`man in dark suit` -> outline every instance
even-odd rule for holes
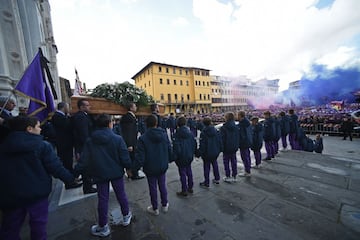
[[[131,160],[132,160],[133,163],[135,160],[135,154],[137,142],[138,128],[137,120],[135,114],[137,108],[136,104],[131,102],[127,105],[128,112],[123,116],[122,117],[120,121],[120,125],[122,130],[122,135],[125,142],[127,146]],[[139,168],[135,168],[137,169],[132,169],[132,175],[131,179],[136,180],[144,178],[144,177],[139,176],[138,173]]]
[[[160,116],[159,113],[159,108],[158,104],[154,103],[155,104],[151,104],[150,108],[151,107],[152,114],[156,116],[157,118],[157,127],[162,127],[161,124],[162,126],[162,121]]]
[[[55,131],[56,140],[55,144],[57,152],[57,154],[62,161],[65,168],[69,170],[72,174],[73,170],[73,140],[71,124],[70,118],[68,114],[69,112],[69,105],[64,102],[60,102],[57,106],[57,110],[54,114],[51,120],[51,123]],[[65,189],[68,189],[80,187],[83,184],[74,182],[70,184],[65,184]]]
[[[12,114],[11,112],[15,107],[16,105],[14,100],[10,98],[4,96],[0,96],[0,140],[1,143],[6,136],[7,136],[10,131],[10,130],[7,124],[8,119],[12,118]]]
[[[90,106],[89,102],[85,99],[79,99],[77,104],[79,111],[72,117],[73,141],[74,139],[75,156],[77,160],[79,159],[84,145],[92,130],[93,125],[92,120],[88,114],[90,110]],[[90,176],[82,175],[83,185],[83,190],[84,194],[94,193],[98,191],[93,186],[92,188],[93,182]]]
[[[352,141],[352,135],[353,127],[353,123],[351,118],[349,119],[348,117],[344,117],[341,124],[341,129],[343,133],[343,140],[347,140],[345,139],[349,136],[350,141]]]

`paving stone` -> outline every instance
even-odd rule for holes
[[[325,146],[324,154],[316,154],[299,151],[280,152],[274,160],[263,162],[261,169],[251,169],[252,177],[238,178],[238,182],[229,184],[222,181],[219,185],[210,184],[210,189],[201,188],[198,183],[203,181],[203,168],[201,159],[195,158],[192,165],[194,180],[194,194],[184,197],[177,196],[176,192],[180,190],[180,182],[176,165],[171,163],[167,172],[167,187],[170,206],[168,213],[160,213],[159,217],[147,214],[146,209],[150,204],[150,200],[146,178],[138,181],[125,180],[125,187],[133,216],[132,223],[126,227],[111,225],[111,236],[104,239],[147,240],[181,240],[188,239],[197,240],[270,239],[285,240],[360,239],[359,227],[360,191],[360,139],[356,139],[352,142],[325,136],[324,141]],[[99,239],[90,235],[90,227],[97,222],[97,194],[59,205],[63,184],[55,180],[54,189],[50,197],[48,231],[48,240],[62,240]],[[110,192],[109,213],[121,217],[118,203],[113,192]],[[29,227],[25,224],[22,230],[22,239],[29,239]],[[222,154],[218,159],[221,176],[225,176],[222,161]],[[243,172],[243,165],[238,151],[238,172]],[[67,190],[66,193],[71,195],[74,190]]]

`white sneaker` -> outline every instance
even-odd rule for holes
[[[232,178],[228,177],[223,177],[223,181],[227,183],[232,183],[233,182]]]
[[[158,216],[159,214],[159,210],[158,209],[154,210],[152,206],[148,206],[147,208],[147,212],[153,215]]]
[[[234,183],[238,182],[237,181],[236,176],[235,176],[230,180]]]
[[[100,226],[96,224],[91,227],[91,234],[97,236],[104,237],[109,236],[111,232],[110,229],[109,225],[107,223],[105,226],[101,227]]]
[[[260,169],[261,168],[261,164],[259,164],[252,167],[252,168],[256,169]]]
[[[121,224],[123,226],[128,226],[130,223],[132,218],[132,214],[129,210],[129,213],[125,216],[123,216],[123,220]]]
[[[250,177],[251,175],[251,173],[243,172],[245,173],[241,173],[237,175],[240,177]]]
[[[168,212],[169,208],[169,203],[168,203],[164,206],[162,206],[162,210],[164,213]]]

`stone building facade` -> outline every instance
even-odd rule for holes
[[[61,95],[59,79],[56,60],[57,48],[55,44],[52,27],[49,0],[0,0],[0,95],[7,96],[11,95],[11,91],[16,85],[28,65],[32,60],[40,47],[44,55],[50,62],[48,65],[53,79],[56,92],[58,96],[58,100],[61,100]],[[17,106],[26,105],[26,101],[22,99],[18,99]]]

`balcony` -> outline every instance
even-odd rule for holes
[[[194,101],[186,100],[161,100],[158,102],[166,105],[183,105],[200,104],[211,104],[211,101],[209,100],[198,100]]]

